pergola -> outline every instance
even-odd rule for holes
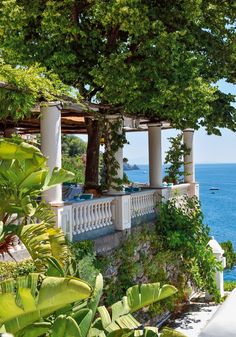
[[[19,134],[36,134],[41,133],[41,149],[43,153],[48,159],[48,165],[51,170],[55,167],[61,167],[61,134],[87,134],[85,122],[85,118],[96,118],[94,112],[99,111],[95,104],[90,104],[89,109],[82,105],[70,102],[66,103],[56,102],[51,102],[38,105],[33,111],[30,118],[26,118],[20,121],[16,121],[9,119],[0,122],[0,132],[3,134],[13,129]],[[169,122],[146,118],[139,118],[124,116],[124,123],[123,127],[126,132],[144,131],[148,132],[149,146],[149,172],[150,188],[162,188],[162,150],[161,134],[162,130],[168,129],[172,128]],[[194,133],[192,129],[187,129],[183,131],[185,145],[191,149],[190,154],[185,157],[185,170],[187,174],[185,177],[185,183],[195,183],[194,161],[193,154],[193,135]],[[58,186],[46,192],[45,199],[52,204],[58,204],[62,203],[62,187]],[[117,178],[123,178],[123,150],[121,147],[116,153],[115,158],[118,162],[120,167],[117,173]],[[106,116],[114,120],[121,114],[117,114]],[[109,190],[110,194],[117,194],[116,190]]]

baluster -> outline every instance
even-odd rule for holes
[[[106,225],[105,220],[105,202],[102,202],[102,207],[101,211],[102,217],[102,227],[104,227]]]
[[[152,194],[148,194],[147,197],[147,214],[153,213],[152,212]]]
[[[143,215],[142,214],[142,202],[141,198],[143,197],[139,196],[137,198],[138,204],[138,208],[139,216]]]
[[[98,218],[99,216],[98,224],[98,228],[101,228],[102,226],[102,204],[100,201],[98,204]]]
[[[141,210],[142,216],[145,215],[145,195],[141,195]]]
[[[140,214],[139,198],[137,195],[135,198],[135,212],[137,218]]]
[[[107,201],[105,201],[104,204],[104,226],[108,226],[109,225],[108,222],[108,218],[107,205]]]
[[[77,228],[76,217],[76,208],[73,207],[72,210],[72,222],[73,234],[74,236],[77,232]]]
[[[94,226],[95,228],[99,228],[99,215],[98,208],[99,210],[99,205],[97,202],[94,206],[95,219],[94,220]]]
[[[152,212],[155,212],[155,205],[156,207],[155,202],[156,204],[155,197],[155,196],[156,195],[152,194],[152,200],[151,198],[152,206]]]
[[[134,200],[134,217],[137,217],[138,215],[138,199],[135,195]]]
[[[147,194],[145,195],[144,196],[144,211],[145,215],[148,214],[149,214],[148,207],[149,195]]]
[[[111,201],[109,201],[108,206],[108,219],[109,225],[112,225],[113,221],[112,220],[112,206]]]
[[[93,229],[97,228],[95,226],[95,204],[93,203],[92,202],[91,207],[90,211],[91,211],[90,217],[91,215],[90,225],[92,229]]]
[[[136,216],[136,197],[134,196],[132,196],[132,218],[135,218]]]
[[[131,197],[131,218],[135,217],[134,216],[134,200],[132,196]]]
[[[150,193],[148,196],[148,212],[149,214],[152,213],[152,196]]]
[[[81,207],[83,207],[83,211],[84,225],[85,232],[88,231],[88,208],[86,203]]]
[[[140,196],[139,194],[138,199],[138,204],[139,216],[142,216],[143,214],[143,210],[142,207],[143,209],[142,205],[143,207],[142,202],[142,195]]]
[[[92,207],[90,206],[92,206],[89,202],[86,206],[88,207],[86,207],[87,209],[87,227],[88,231],[92,230],[93,228],[92,229],[91,217]]]
[[[77,234],[83,233],[84,232],[83,223],[83,217],[82,210],[81,206],[76,205],[78,206],[76,206],[77,215],[76,219],[77,225],[76,223],[77,230]]]

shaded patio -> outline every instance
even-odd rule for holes
[[[164,187],[162,181],[162,131],[172,128],[168,121],[157,121],[145,118],[132,118],[123,116],[123,128],[125,132],[135,132],[140,131],[148,133],[149,147],[149,186],[141,186],[135,191],[118,191],[111,188],[100,197],[96,197],[91,200],[79,200],[67,201],[62,199],[62,186],[59,185],[44,193],[44,197],[54,208],[57,218],[57,226],[61,227],[70,240],[76,240],[93,239],[119,231],[124,231],[141,224],[154,221],[156,217],[156,205],[158,201],[167,200],[176,194],[181,195],[186,194],[190,196],[199,195],[198,185],[195,181],[195,174],[193,150],[193,139],[194,133],[192,129],[183,130],[183,139],[190,152],[184,159],[186,173],[183,184],[168,187]],[[39,106],[33,110],[30,118],[15,122],[11,120],[0,121],[0,130],[3,134],[15,132],[22,135],[35,134],[41,134],[41,150],[48,159],[47,164],[52,171],[54,167],[61,168],[61,134],[86,134],[85,118],[95,119],[96,107],[91,105],[88,109],[78,104],[70,103],[52,102]],[[119,167],[116,178],[123,179],[123,150],[121,146],[115,155]],[[119,118],[120,114],[107,116],[111,121]]]

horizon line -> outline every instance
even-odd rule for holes
[[[236,162],[196,162],[195,165],[204,165],[208,164],[210,165],[223,164],[227,165],[228,164],[236,164]],[[149,163],[131,163],[129,162],[130,165],[147,165],[148,167]],[[164,164],[165,163],[161,164],[164,165]]]

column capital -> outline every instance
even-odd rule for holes
[[[162,127],[162,123],[158,122],[156,122],[150,123],[152,122],[148,123],[147,122],[148,128],[151,127]]]
[[[124,118],[123,117],[122,115],[117,115],[113,114],[115,115],[105,115],[105,118],[112,121],[112,120],[116,120],[120,118]]]
[[[184,132],[194,132],[195,130],[191,128],[187,128],[182,131]]]
[[[54,101],[48,102],[44,101],[40,103],[40,109],[42,108],[53,107],[57,107],[58,109],[62,109],[62,102],[58,101]]]

